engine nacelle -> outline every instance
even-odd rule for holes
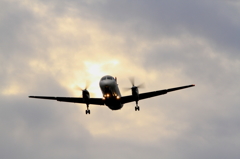
[[[132,96],[138,96],[139,93],[138,88],[139,87],[134,86],[131,88],[132,92]]]
[[[86,103],[89,101],[90,97],[90,94],[89,93],[86,89],[82,91],[82,95],[83,99]]]

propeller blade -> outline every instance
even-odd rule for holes
[[[131,88],[123,88],[124,91],[126,91],[130,90],[134,87],[140,88],[144,88],[145,87],[144,83],[140,84],[137,86],[135,86],[135,81],[134,77],[130,77],[129,80],[131,82],[132,86]]]
[[[124,92],[125,90],[125,92],[131,90],[131,88],[122,88]]]
[[[134,77],[130,77],[129,79],[133,87],[134,85],[135,81],[134,83],[135,80]]]
[[[75,88],[76,90],[80,90],[82,91],[84,90],[80,87],[76,85]]]
[[[85,89],[86,91],[89,87],[90,86],[90,82],[88,80],[86,83]]]
[[[77,85],[76,84],[75,89],[83,91],[83,90],[87,90],[89,88],[90,84],[89,80],[88,82],[87,80],[86,85],[84,89],[82,88]]]
[[[141,84],[135,87],[141,88],[145,88],[145,86],[143,82],[142,84]]]

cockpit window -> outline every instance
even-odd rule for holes
[[[105,79],[110,80],[114,80],[114,78],[110,76],[105,76],[100,79],[102,80],[107,80]]]
[[[107,79],[112,80],[112,77],[107,77]]]
[[[106,77],[102,77],[101,81],[102,80],[106,80]]]

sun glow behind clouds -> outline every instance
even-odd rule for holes
[[[102,97],[102,94],[99,87],[99,81],[102,76],[107,75],[111,73],[114,73],[115,68],[117,68],[119,63],[119,61],[117,60],[107,60],[109,61],[98,62],[90,61],[86,61],[84,62],[84,66],[85,78],[84,76],[83,78],[81,73],[77,75],[76,79],[78,84],[74,84],[70,87],[74,88],[77,85],[81,87],[79,88],[85,88],[88,82],[90,84],[89,89],[88,89],[91,94],[92,97]],[[75,92],[79,95],[79,91]],[[79,81],[79,79],[81,80],[83,81]]]
[[[108,74],[106,73],[112,70],[110,69],[114,69],[114,67],[116,67],[119,63],[119,61],[117,60],[112,60],[105,62],[105,61],[100,63],[96,63],[88,61],[84,62],[84,64],[88,73],[94,76],[98,76],[98,77],[104,74]],[[105,68],[104,70],[102,69]],[[106,69],[107,67],[107,71]]]
[[[119,88],[128,87],[132,86],[127,77],[136,77],[136,84],[143,82],[148,81],[148,85],[152,81],[157,78],[158,72],[146,70],[141,66],[141,59],[138,53],[131,56],[127,56],[127,52],[139,53],[146,48],[150,48],[152,42],[147,42],[140,39],[136,39],[135,47],[132,43],[130,48],[126,48],[126,44],[125,37],[113,34],[103,29],[96,23],[74,15],[71,11],[65,16],[55,17],[51,16],[52,9],[44,6],[43,13],[40,13],[41,7],[32,11],[38,17],[44,17],[34,23],[31,27],[38,28],[38,31],[27,35],[31,40],[33,35],[38,38],[36,43],[28,39],[29,45],[32,44],[37,48],[41,48],[35,50],[36,56],[29,60],[28,62],[31,73],[36,73],[32,79],[37,81],[45,76],[51,77],[49,81],[57,83],[73,94],[69,96],[81,97],[82,92],[75,89],[77,85],[84,90],[88,82],[90,83],[88,90],[92,97],[103,97],[99,85],[99,81],[102,76],[106,75],[110,75],[118,77]],[[147,125],[149,130],[153,125],[148,124],[158,120],[144,114],[138,114],[144,116],[144,120],[137,120],[133,111],[134,103],[131,108],[126,106],[123,110],[113,113],[107,108],[94,107],[90,106],[93,112],[96,112],[95,116],[91,116],[91,123],[97,123],[85,126],[94,137],[110,136],[114,133],[122,139],[128,139],[138,132],[147,132],[144,134],[138,133],[136,140],[149,141],[153,141],[158,138],[160,133],[164,136],[171,132],[156,128],[156,134],[146,130]],[[97,111],[106,112],[116,120],[110,123],[108,116],[102,120],[96,119]],[[85,111],[86,107],[83,103],[79,108],[81,113]],[[6,94],[16,93],[12,90],[20,90],[11,87],[11,91],[5,92]],[[31,11],[31,5],[23,5]],[[53,96],[60,96],[55,90]],[[78,113],[75,118],[81,119]],[[48,94],[48,92],[41,92],[44,94]],[[79,119],[79,124],[83,121]],[[133,127],[135,131],[130,131]],[[131,94],[128,91],[126,95]],[[125,95],[122,90],[122,95]],[[65,93],[60,95],[65,96]],[[99,113],[100,117],[103,114]],[[123,123],[128,123],[127,125]]]
[[[4,89],[1,93],[4,95],[14,95],[18,94],[22,92],[18,85],[12,85]]]

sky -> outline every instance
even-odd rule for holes
[[[0,84],[0,159],[66,159],[77,159],[81,158],[98,159],[158,158],[171,159],[200,159],[204,158],[219,159],[239,159],[240,135],[240,92],[239,88],[240,74],[240,1],[236,0],[180,0],[157,1],[153,0],[46,0],[0,0]],[[99,85],[99,79],[105,75],[111,75],[117,78],[122,95],[130,95],[131,92],[122,91],[125,87],[132,87],[128,77],[134,77],[137,84],[144,83],[145,87],[139,92],[147,92],[192,84],[196,84],[195,87],[140,101],[141,112],[134,112],[135,102],[126,104],[121,110],[113,111],[103,106],[90,105],[91,115],[85,115],[86,105],[80,104],[67,103],[45,100],[31,99],[27,96],[34,95],[73,97],[81,97],[81,91],[76,90],[76,86],[83,88],[90,82],[89,91],[92,97],[102,97]]]

